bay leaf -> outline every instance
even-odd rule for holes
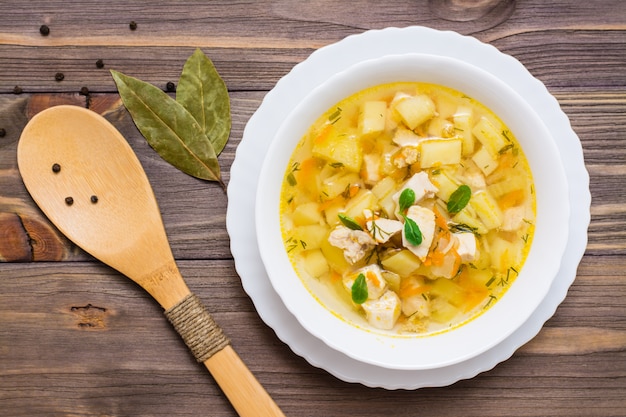
[[[203,129],[213,146],[218,156],[222,151],[229,138],[231,127],[230,102],[227,86],[220,76],[211,60],[198,48],[188,59],[184,65],[176,91],[176,100],[190,112]]]
[[[182,105],[155,86],[117,71],[110,70],[124,104],[130,113],[134,122],[151,147],[165,160],[182,171],[197,178],[219,182],[224,187],[221,177],[220,168],[214,148],[201,127],[192,115]]]

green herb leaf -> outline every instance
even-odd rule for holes
[[[447,204],[447,209],[450,214],[455,214],[459,212],[468,204],[471,197],[471,188],[464,184],[457,188],[451,195],[449,200]]]
[[[352,301],[357,304],[361,304],[368,300],[368,288],[364,273],[360,273],[357,278],[354,282],[351,288]]]
[[[338,216],[341,222],[348,228],[352,230],[363,230],[363,228],[352,218],[342,213],[338,213]]]
[[[230,101],[226,85],[216,70],[212,62],[200,49],[196,49],[194,53],[190,56],[184,65],[176,91],[176,100],[188,110],[202,128],[204,132],[213,145],[216,155],[220,154],[227,142],[230,134],[231,126]]]
[[[117,71],[110,70],[124,104],[130,113],[135,124],[151,146],[165,160],[182,171],[197,178],[219,182],[224,187],[221,177],[217,156],[213,147],[200,126],[195,119],[182,105],[171,98],[159,88],[135,78],[123,74]]]
[[[290,172],[287,176],[287,181],[290,186],[294,186],[297,185],[297,181],[293,172]]]
[[[473,233],[477,235],[477,228],[469,226],[469,225],[462,223],[460,224],[448,224],[449,230],[454,233]]]
[[[416,246],[422,243],[423,237],[420,229],[416,222],[410,218],[405,216],[404,231],[405,236],[408,242]]]
[[[407,188],[402,191],[402,192],[399,198],[399,208],[401,213],[404,213],[408,208],[414,204],[416,196],[415,197],[415,193],[412,189],[408,188]]]

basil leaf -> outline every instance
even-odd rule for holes
[[[212,144],[217,156],[221,153],[229,138],[231,127],[230,100],[226,85],[216,70],[212,62],[200,49],[196,49],[194,53],[190,56],[184,65],[176,91],[176,101],[185,107],[197,121]]]
[[[415,197],[415,193],[412,189],[408,188],[407,188],[402,191],[402,192],[399,198],[399,208],[401,213],[404,213],[408,208],[414,204],[416,196]]]
[[[343,214],[344,213],[339,213],[338,216],[341,222],[348,228],[352,230],[363,230],[363,228],[352,218]]]
[[[135,78],[123,74],[117,71],[110,70],[124,104],[130,113],[134,122],[151,147],[166,161],[182,171],[192,176],[206,180],[217,181],[225,188],[221,179],[220,168],[214,148],[194,118],[182,105],[171,98],[159,88]]]
[[[414,220],[410,218],[405,216],[404,231],[405,236],[408,242],[416,246],[422,243],[423,237],[420,228]]]
[[[472,193],[470,187],[464,184],[457,188],[451,195],[449,200],[447,203],[447,209],[450,214],[455,214],[461,211],[469,202]]]
[[[366,280],[364,274],[360,273],[357,278],[354,282],[351,288],[352,301],[357,304],[361,304],[368,300],[368,289]]]

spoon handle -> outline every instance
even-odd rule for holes
[[[235,409],[241,417],[284,417],[284,414],[243,362],[233,348],[229,344],[204,362],[204,363]]]
[[[285,417],[282,412],[230,345],[228,338],[224,335],[221,329],[213,320],[208,311],[194,293],[190,293],[171,308],[165,311],[166,316],[191,350],[198,362],[203,362],[231,403],[241,417]]]

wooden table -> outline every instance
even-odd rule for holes
[[[626,3],[622,1],[535,0],[481,1],[285,1],[39,1],[5,0],[0,5],[0,135],[0,347],[0,416],[235,416],[234,411],[205,369],[195,362],[154,301],[135,284],[83,253],[57,232],[40,213],[23,187],[16,165],[16,144],[26,121],[40,110],[63,102],[88,107],[110,119],[134,147],[154,187],[175,257],[189,285],[209,307],[246,363],[288,416],[626,416],[626,169]],[[168,81],[176,82],[185,60],[198,46],[212,59],[228,86],[232,102],[233,127],[229,143],[220,158],[225,183],[246,123],[278,80],[317,49],[368,29],[419,25],[471,35],[520,60],[558,100],[580,138],[591,179],[592,204],[588,246],[568,295],[538,336],[492,370],[447,387],[392,391],[344,382],[315,367],[291,351],[259,317],[236,272],[225,225],[227,198],[220,186],[191,178],[168,165],[146,144],[121,103],[108,69],[115,69],[165,88]],[[50,29],[45,37],[39,30],[43,24]]]

